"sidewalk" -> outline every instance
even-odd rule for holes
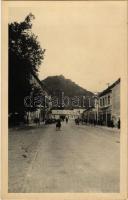
[[[94,127],[107,130],[115,132],[120,132],[120,129],[113,127],[115,128],[104,126],[97,125]]]
[[[31,123],[27,124],[24,124],[13,127],[9,127],[9,130],[12,131],[21,130],[25,130],[33,128],[37,128],[37,126],[35,123]],[[40,126],[38,128],[40,128],[44,126],[45,126],[44,122],[40,122]]]
[[[121,129],[119,129],[115,127],[112,128],[112,127],[103,126],[99,125],[95,125],[95,126],[91,124],[79,124],[83,126],[88,126],[93,128],[97,128],[110,131],[115,132],[119,132],[117,133],[121,132]]]

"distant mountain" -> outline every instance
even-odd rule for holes
[[[94,94],[91,92],[81,87],[74,82],[69,79],[67,79],[62,75],[58,75],[60,76],[50,76],[43,80],[42,79],[42,83],[44,87],[48,92],[51,96],[58,96],[60,99],[62,95],[62,92],[64,96],[68,96],[68,97],[72,98],[76,96],[80,97],[81,99],[84,95],[84,97],[92,97]]]
[[[86,95],[90,96],[95,95],[92,92],[88,91],[85,89],[81,87],[74,82],[69,79],[67,79],[62,75],[58,75],[60,76],[50,76],[43,80],[42,81],[42,82],[44,86],[48,91],[50,95],[55,95],[56,93],[56,92],[60,91],[64,92],[64,94],[71,97],[72,96]]]

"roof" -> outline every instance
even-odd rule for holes
[[[117,80],[111,85],[106,89],[99,93],[99,97],[100,97],[112,91],[112,88],[116,86],[116,85],[120,83],[120,78]]]
[[[31,73],[37,81],[43,90],[48,93],[49,92],[45,89],[44,88],[43,84],[39,79],[37,75],[35,73],[31,72]]]
[[[31,72],[31,73],[40,85],[42,86],[42,82],[40,81],[38,77],[35,73]]]

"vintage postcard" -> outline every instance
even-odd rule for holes
[[[127,1],[88,1],[3,1],[2,4],[2,199],[18,199],[69,200],[102,199],[127,199],[127,191],[128,187],[127,182],[127,139],[127,114],[128,110],[127,103],[128,84],[127,61]]]

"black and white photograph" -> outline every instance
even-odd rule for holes
[[[124,118],[127,107],[124,109],[122,101],[124,94],[123,90],[125,81],[127,76],[126,62],[127,58],[126,52],[127,18],[126,1],[40,1],[37,3],[29,1],[22,2],[14,2],[8,1],[8,18],[7,20],[8,32],[8,126],[8,193],[44,193],[98,193],[119,194],[121,191],[121,153],[123,148],[121,137],[125,137],[125,131],[122,131],[127,122]]]

